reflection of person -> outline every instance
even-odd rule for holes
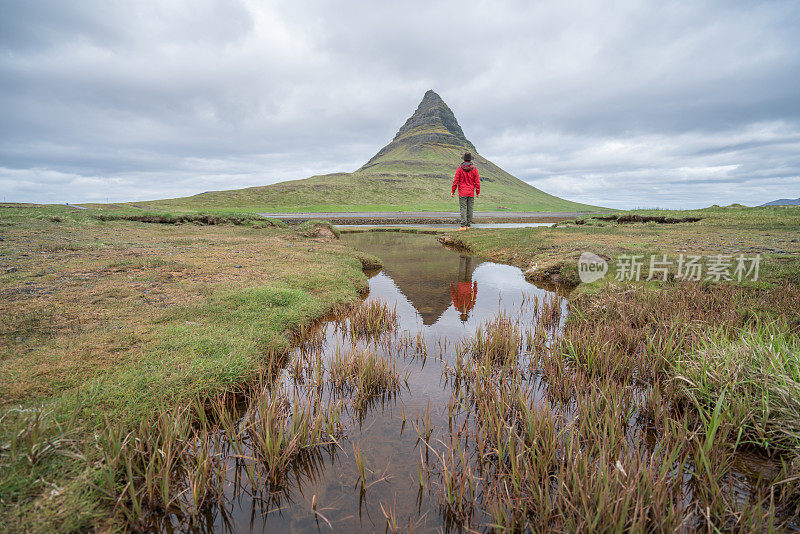
[[[475,305],[477,293],[477,282],[471,282],[473,267],[473,257],[466,255],[461,255],[460,259],[457,283],[454,285],[451,281],[450,291],[454,307],[461,313],[461,320],[466,321],[470,312]]]
[[[463,155],[463,162],[456,170],[452,187],[451,197],[455,195],[457,188],[459,195],[460,214],[461,218],[459,231],[467,230],[471,226],[472,222],[474,203],[475,197],[480,196],[480,181],[478,169],[472,163],[472,154],[468,152]]]
[[[462,321],[468,320],[469,313],[475,305],[477,293],[477,281],[473,283],[458,281],[456,285],[450,284],[450,291],[454,307],[460,312]]]
[[[470,282],[472,278],[472,272],[474,271],[473,262],[473,256],[461,254],[459,260],[459,268],[457,281],[462,282]]]

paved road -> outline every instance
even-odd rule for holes
[[[311,219],[322,219],[337,223],[356,223],[362,221],[375,223],[380,222],[449,222],[459,217],[459,212],[429,212],[329,212],[307,213],[258,213],[263,216],[294,222],[299,222]],[[525,212],[503,211],[482,211],[474,213],[474,221],[479,222],[514,222],[537,221],[547,222],[557,220],[561,220],[589,214],[589,212]]]

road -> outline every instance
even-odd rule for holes
[[[354,212],[280,213],[258,213],[262,216],[292,222],[300,222],[311,219],[323,219],[338,224],[403,223],[442,223],[453,222],[459,218],[459,212],[432,211],[430,212]],[[562,220],[590,214],[590,212],[526,212],[504,211],[482,211],[474,213],[474,222],[557,222]]]

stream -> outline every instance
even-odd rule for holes
[[[523,326],[533,324],[544,301],[556,299],[561,310],[561,325],[566,315],[566,300],[526,281],[517,267],[480,260],[470,254],[445,248],[430,235],[384,232],[363,232],[343,236],[354,248],[379,256],[385,264],[380,271],[369,273],[369,293],[364,304],[379,300],[396,312],[398,325],[386,343],[365,342],[388,360],[394,360],[406,383],[397,391],[371,401],[365,409],[347,410],[342,417],[343,431],[337,445],[296,464],[282,491],[265,496],[257,491],[242,490],[240,475],[229,474],[230,487],[222,499],[189,524],[188,532],[316,532],[320,531],[367,532],[385,531],[387,510],[391,509],[404,530],[439,531],[447,527],[438,508],[437,487],[430,485],[420,490],[418,471],[424,444],[419,440],[422,432],[432,444],[448,436],[448,404],[452,393],[444,371],[454,361],[458,344],[472,337],[481,325],[503,313]],[[310,349],[327,363],[352,342],[339,323],[333,321],[321,323],[320,344]],[[166,515],[153,527],[162,531],[187,531],[186,523]],[[355,457],[357,450],[362,455],[366,477],[362,485]],[[291,358],[302,358],[308,347],[299,346]],[[291,384],[290,371],[284,369],[281,380]]]
[[[513,478],[493,478],[492,471],[514,469],[520,459],[536,470],[550,453],[559,461],[520,484],[530,503],[552,503],[557,493],[536,501],[542,491],[560,492],[574,483],[577,492],[602,480],[602,472],[574,479],[574,474],[615,464],[616,480],[627,483],[627,471],[647,457],[659,462],[662,451],[673,450],[668,471],[648,467],[629,485],[609,490],[593,489],[590,498],[613,498],[621,488],[639,495],[638,479],[675,494],[660,505],[691,530],[703,526],[703,474],[693,467],[688,431],[675,426],[670,438],[647,422],[648,400],[661,392],[640,382],[577,382],[580,373],[567,358],[549,356],[563,338],[568,306],[564,295],[528,283],[519,268],[482,260],[467,253],[441,246],[432,235],[379,231],[348,233],[342,239],[358,250],[380,257],[384,267],[369,273],[369,294],[362,303],[303,328],[293,351],[251,389],[216,414],[219,423],[195,450],[211,453],[196,472],[184,473],[182,500],[191,514],[153,509],[143,525],[146,531],[171,532],[447,532],[489,527],[519,505],[513,497],[499,497],[502,509],[484,506]],[[778,461],[747,447],[732,452],[718,479],[720,496],[742,507],[771,495],[763,483],[776,477]],[[192,476],[202,475],[207,464],[214,482],[205,485],[199,506],[192,507]],[[788,508],[774,511],[791,531],[799,529]],[[526,435],[526,454],[517,457],[505,448]],[[617,439],[613,457],[603,459],[603,447]],[[543,516],[546,525],[563,516]],[[596,445],[594,458],[583,448]],[[557,504],[571,506],[561,493]]]
[[[617,413],[612,434],[602,431],[595,439],[621,439],[620,452],[630,468],[640,458],[656,457],[666,441],[642,417],[652,391],[635,382],[607,391],[615,399],[611,405],[598,404],[603,384],[585,383],[580,393],[559,389],[574,382],[558,377],[576,372],[564,358],[543,358],[563,336],[568,306],[564,295],[528,283],[519,268],[482,260],[468,253],[441,246],[432,235],[378,231],[345,234],[342,239],[357,249],[383,259],[383,268],[368,273],[370,293],[354,310],[335,314],[304,329],[295,349],[253,396],[230,408],[231,425],[221,425],[212,436],[212,456],[220,466],[218,491],[189,517],[153,510],[145,529],[162,532],[367,532],[390,531],[438,532],[457,531],[494,524],[494,513],[477,502],[499,488],[489,472],[479,470],[514,467],[499,457],[500,432],[511,427],[496,424],[494,405],[507,417],[518,417],[502,408],[533,409],[526,424],[554,424],[564,432],[559,442],[544,446],[539,455],[559,450],[561,461],[576,461],[575,467],[557,474],[561,484],[567,483],[575,469],[581,469],[582,449],[568,449],[572,428],[588,428],[604,413]],[[722,493],[733,502],[746,503],[765,495],[762,481],[774,478],[778,464],[761,453],[744,447],[730,456],[730,468],[719,478]],[[288,442],[274,448],[272,433],[287,431],[292,425],[316,424],[311,420],[324,421],[324,430],[277,470],[277,478],[253,478],[252,467],[266,460],[264,445],[282,451]],[[698,528],[704,517],[691,511],[699,498],[690,456],[685,456],[659,480],[660,488],[675,488],[680,500],[671,502],[688,524]],[[368,358],[390,368],[383,389],[363,391],[360,371],[371,369]],[[496,446],[475,445],[481,427],[497,438]],[[497,392],[518,391],[525,406],[503,402]],[[503,360],[482,364],[477,354],[502,354]],[[268,421],[272,412],[289,418],[276,426]],[[547,425],[531,434],[547,440]],[[256,433],[230,440],[245,427]],[[618,458],[615,477],[627,476]],[[577,481],[578,487],[598,482],[596,478]],[[553,472],[537,477],[533,480],[555,480]],[[263,402],[264,398],[282,398],[278,405]],[[515,501],[506,499],[502,506],[515,507]],[[296,415],[310,408],[311,418]],[[785,524],[796,531],[796,520]]]

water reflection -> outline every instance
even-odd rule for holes
[[[458,341],[473,336],[481,324],[501,313],[517,318],[523,327],[535,324],[540,300],[553,294],[526,282],[519,268],[488,262],[444,248],[431,235],[381,233],[348,234],[344,238],[355,247],[383,259],[384,269],[370,277],[368,301],[381,300],[397,311],[398,329],[388,342],[373,342],[370,348],[391,361],[396,361],[407,381],[401,391],[375,399],[364,410],[348,409],[342,415],[343,432],[334,447],[305,455],[287,473],[282,487],[251,487],[242,475],[241,459],[231,458],[230,484],[220,502],[190,523],[190,531],[243,532],[317,532],[324,530],[355,532],[385,531],[387,522],[384,510],[392,507],[401,523],[416,532],[440,532],[445,526],[438,504],[438,487],[427,482],[423,492],[417,478],[421,455],[420,428],[431,428],[427,440],[434,444],[448,437],[450,387],[442,378],[444,368],[454,360]],[[306,354],[327,366],[337,353],[365,343],[351,337],[334,322],[321,325],[320,336],[307,346],[298,347],[294,359]],[[364,455],[367,491],[363,491],[354,458],[356,447]],[[328,380],[312,381],[298,385],[323,395],[330,394]],[[173,526],[167,516],[155,530],[185,529],[185,523]]]
[[[469,314],[475,306],[478,286],[476,281],[472,280],[474,258],[468,255],[461,255],[458,274],[458,278],[455,285],[451,282],[450,287],[450,292],[454,308],[460,313],[460,318],[462,322],[466,322],[469,318]]]
[[[431,235],[425,235],[366,232],[344,235],[345,239],[355,247],[380,257],[385,262],[381,273],[390,278],[397,290],[407,300],[422,319],[423,326],[434,325],[450,308],[457,311],[462,321],[467,321],[477,301],[478,280],[473,275],[481,265],[496,265],[482,262],[471,255],[446,251]]]
[[[488,262],[443,248],[429,235],[391,234],[383,232],[346,235],[355,247],[382,258],[385,267],[370,278],[368,301],[380,300],[396,310],[400,327],[387,339],[363,340],[335,321],[319,325],[319,337],[311,337],[293,353],[292,362],[304,355],[310,365],[316,361],[328,365],[337,352],[367,345],[380,356],[398,363],[408,382],[397,392],[372,399],[367,405],[342,411],[342,434],[330,447],[307,451],[291,464],[279,486],[253,484],[246,478],[245,467],[250,454],[229,455],[230,470],[224,496],[187,524],[166,516],[153,528],[160,531],[271,532],[376,532],[387,531],[387,509],[405,531],[440,532],[458,528],[441,512],[441,484],[429,475],[421,486],[422,464],[434,461],[427,444],[447,446],[455,428],[463,429],[472,411],[452,402],[452,383],[442,377],[455,362],[458,341],[472,336],[484,322],[500,315],[514,318],[522,329],[542,326],[539,318],[546,317],[544,301],[550,302],[555,322],[544,343],[556,338],[564,325],[567,304],[551,293],[529,284],[515,267]],[[540,366],[525,379],[535,405],[553,411],[558,403],[550,400]],[[296,373],[304,379],[292,378],[294,386],[320,396],[331,395],[330,382],[322,370],[317,380],[310,373]],[[648,452],[658,448],[644,428],[636,427],[636,418],[631,414],[629,438],[641,441]],[[520,352],[521,369],[531,370],[539,341],[528,335],[527,349]],[[485,510],[476,511],[475,525],[489,525],[493,520]],[[569,426],[575,413],[566,405],[558,416]],[[366,474],[359,475],[355,460],[356,450],[363,459]],[[291,361],[281,379],[290,381]],[[642,394],[634,405],[639,407],[646,397]]]
[[[357,248],[380,257],[384,264],[382,274],[388,277],[421,317],[424,325],[432,325],[453,304],[448,291],[449,283],[458,276],[460,264],[459,254],[449,253],[430,235],[373,233],[346,234],[345,239]],[[464,276],[471,276],[474,267]]]

